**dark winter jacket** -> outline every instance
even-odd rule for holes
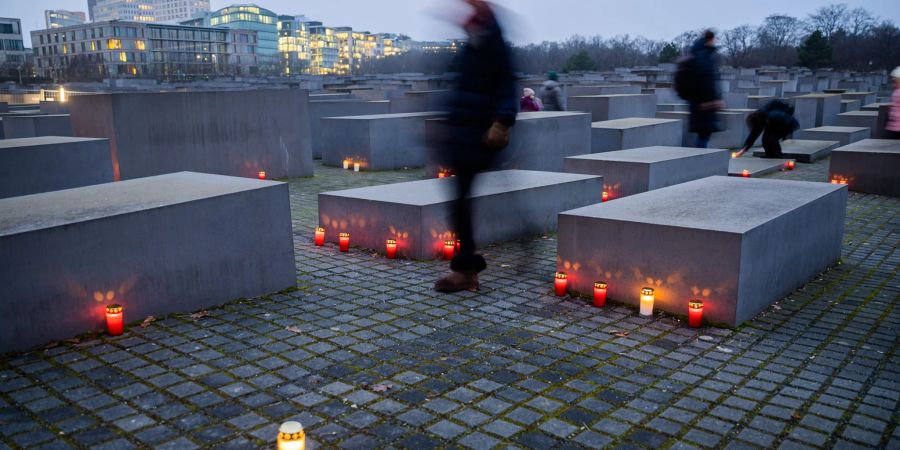
[[[544,111],[566,111],[565,99],[563,97],[559,83],[552,80],[547,80],[543,85],[539,94],[540,98],[542,102]]]
[[[794,108],[783,101],[777,100],[772,100],[747,117],[747,124],[750,129],[750,133],[744,144],[745,149],[753,146],[760,135],[766,130],[781,139],[785,138],[799,127],[799,123],[793,116],[794,112]]]
[[[495,120],[509,126],[514,125],[518,107],[518,92],[512,64],[511,53],[503,37],[498,23],[492,14],[488,14],[487,23],[477,36],[472,36],[454,61],[451,71],[457,75],[455,91],[449,105],[449,122],[455,126],[464,126],[487,130]]]
[[[692,61],[695,91],[695,95],[690,104],[691,115],[689,131],[697,133],[712,133],[720,130],[716,112],[711,110],[701,110],[699,104],[720,100],[722,99],[718,83],[719,78],[717,49],[706,45],[705,39],[701,38],[694,42],[690,52],[695,61]]]

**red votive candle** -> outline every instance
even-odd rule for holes
[[[605,306],[606,301],[607,289],[607,283],[600,281],[594,283],[593,298],[593,303],[595,307],[601,307]]]
[[[314,241],[315,245],[318,246],[323,246],[325,242],[325,228],[321,227],[317,227],[315,230]]]
[[[439,172],[438,173],[438,178],[445,178],[447,176],[446,172],[442,171],[441,171]]]
[[[555,295],[558,296],[565,296],[567,293],[567,274],[564,272],[557,272],[555,275],[554,285]]]
[[[690,300],[689,303],[689,307],[688,316],[689,326],[693,328],[697,328],[701,326],[702,322],[703,306],[703,302],[699,300]]]
[[[106,306],[106,318],[108,333],[112,336],[117,336],[123,334],[123,307],[118,304],[111,304]]]
[[[793,160],[788,160],[786,164],[786,168],[789,170],[793,170],[795,167],[795,161]]]
[[[455,240],[445,240],[444,242],[443,253],[444,259],[448,260],[452,260],[454,256],[455,250]]]
[[[339,248],[340,252],[349,252],[350,234],[344,232],[339,234]]]
[[[386,255],[388,259],[395,259],[397,252],[397,241],[394,239],[387,239],[386,244]]]
[[[258,174],[258,178],[261,180],[265,180],[266,178],[266,172],[264,171],[259,171]]]
[[[750,177],[750,173],[748,169],[744,169],[743,171],[742,169],[741,176],[744,177]]]
[[[608,191],[604,191],[602,192],[602,196],[601,198],[602,202],[605,202],[609,200],[609,195]]]

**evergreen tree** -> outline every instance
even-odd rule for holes
[[[832,48],[828,41],[820,30],[817,30],[809,35],[798,49],[799,64],[804,67],[815,69],[830,66],[832,62]]]
[[[671,63],[675,61],[680,55],[678,47],[673,43],[667,43],[662,49],[659,54],[658,59],[659,63]]]
[[[580,71],[590,71],[595,69],[595,63],[586,50],[582,49],[570,57],[563,68],[563,72]]]

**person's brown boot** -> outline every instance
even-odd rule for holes
[[[477,273],[472,272],[472,273],[453,271],[451,273],[441,278],[435,282],[435,290],[440,292],[449,293],[457,292],[465,290],[469,290],[475,292],[479,291],[479,286]]]

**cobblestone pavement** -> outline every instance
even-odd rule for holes
[[[340,255],[332,244],[319,249],[311,244],[318,191],[415,179],[423,172],[354,173],[318,166],[315,178],[290,180],[299,290],[231,303],[196,316],[172,315],[144,327],[132,326],[123,336],[66,343],[29,354],[0,356],[0,448],[271,448],[279,422],[295,418],[306,427],[311,447],[372,448],[570,448],[574,447],[661,448],[899,448],[900,357],[898,353],[900,202],[895,198],[850,194],[842,262],[738,329],[691,329],[670,316],[641,317],[622,305],[597,310],[579,298],[560,299],[551,295],[556,243],[553,235],[490,246],[485,252],[491,265],[482,278],[483,292],[441,296],[431,291],[432,281],[446,270],[446,263],[387,260],[357,248]],[[773,177],[825,181],[827,160]]]

